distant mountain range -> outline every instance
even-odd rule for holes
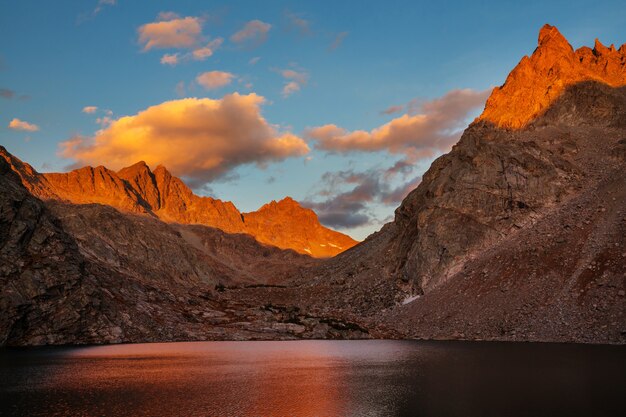
[[[355,245],[357,241],[344,234],[328,229],[320,224],[316,215],[312,210],[301,207],[298,203],[289,197],[277,202],[272,202],[251,213],[242,213],[231,203],[208,197],[197,196],[178,178],[172,175],[162,164],[153,171],[142,161],[115,172],[103,166],[81,168],[65,173],[38,173],[29,165],[12,156],[4,149],[0,149],[0,154],[20,177],[23,185],[34,195],[44,200],[55,200],[78,204],[101,204],[114,207],[124,212],[150,215],[169,223],[198,224],[217,228],[227,233],[243,233],[252,235],[260,243],[272,245],[282,249],[289,249],[315,257],[331,257]]]
[[[196,195],[162,166],[151,170],[142,162],[116,172],[91,166],[64,174],[40,174],[1,148],[0,170],[0,345],[139,342],[181,340],[340,338],[399,338],[626,343],[626,45],[573,49],[556,28],[546,25],[540,30],[537,50],[519,62],[502,86],[494,89],[481,116],[471,123],[451,152],[435,160],[421,181],[396,210],[394,220],[356,246],[351,238],[320,226],[314,213],[289,199],[271,203],[252,213],[241,213],[230,203]]]

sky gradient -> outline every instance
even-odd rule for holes
[[[160,162],[202,194],[233,201],[241,211],[252,211],[268,201],[288,195],[315,209],[323,222],[360,240],[389,220],[405,193],[415,186],[434,158],[450,149],[467,123],[480,113],[491,88],[502,83],[516,63],[535,48],[539,28],[547,22],[558,27],[574,48],[592,44],[597,36],[605,45],[626,43],[626,6],[623,1],[481,2],[407,2],[341,1],[299,2],[277,1],[164,1],[94,0],[45,2],[0,0],[0,144],[41,172],[60,171],[88,164],[118,169],[144,159],[154,168]]]

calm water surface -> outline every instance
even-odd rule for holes
[[[124,345],[66,348],[0,349],[0,416],[386,416],[626,416],[626,347],[541,344],[392,341],[295,341],[291,342],[210,342]]]

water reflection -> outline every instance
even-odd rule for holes
[[[621,396],[626,360],[624,347],[560,345],[465,343],[451,342],[344,341],[301,341],[297,342],[211,342],[104,346],[96,347],[0,351],[0,415],[67,416],[159,416],[288,416],[468,415],[620,415]]]

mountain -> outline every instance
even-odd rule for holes
[[[348,236],[322,226],[314,212],[301,206],[289,197],[277,203],[273,202],[254,212],[243,214],[231,203],[208,197],[197,196],[178,178],[174,176],[161,164],[153,171],[142,161],[116,172],[102,166],[80,168],[67,173],[38,173],[31,166],[8,154],[5,150],[0,150],[0,156],[7,160],[21,179],[25,187],[34,195],[45,200],[57,200],[77,204],[89,204],[94,203],[112,206],[125,212],[151,215],[169,223],[200,224],[216,228],[228,233],[243,233],[252,235],[257,241],[284,249],[292,249],[299,253],[317,257],[331,257],[354,246],[357,242]]]
[[[575,52],[554,26],[545,26],[539,34],[539,45],[530,58],[524,57],[502,86],[494,89],[481,116],[469,126],[451,152],[437,159],[423,177],[421,184],[407,196],[395,213],[395,220],[352,250],[319,267],[316,284],[331,287],[341,301],[351,297],[351,307],[374,323],[384,323],[410,337],[566,341],[625,342],[626,206],[626,61],[625,48],[604,48],[598,41],[594,49],[582,48]],[[329,308],[345,309],[341,302]]]
[[[502,85],[494,90],[481,116],[471,123],[451,151],[434,161],[419,184],[396,210],[394,220],[356,246],[329,259],[316,259],[306,255],[325,256],[327,247],[346,248],[350,243],[320,226],[315,215],[290,199],[270,203],[255,212],[241,214],[229,203],[196,195],[162,166],[152,171],[142,162],[115,173],[102,167],[80,169],[66,174],[40,174],[0,147],[0,337],[0,344],[19,345],[71,343],[101,343],[182,340],[342,338],[401,338],[614,343],[626,344],[626,57],[624,46],[573,49],[555,28],[547,25],[540,30],[538,46],[530,57],[524,57]],[[299,251],[279,249],[289,244]]]
[[[315,257],[329,258],[352,247],[358,243],[348,236],[336,232],[321,225],[313,210],[303,208],[293,199],[288,197],[278,202],[273,201],[254,212],[242,214],[246,227],[246,231],[257,238],[261,242],[281,248],[297,247],[303,250],[298,253],[305,253]]]
[[[293,325],[291,313],[255,305],[249,306],[226,295],[225,291],[236,288],[280,288],[288,285],[305,270],[321,261],[308,256],[262,244],[248,234],[230,234],[208,226],[167,223],[146,214],[124,212],[104,204],[74,204],[54,199],[43,201],[31,194],[21,181],[33,172],[3,148],[0,163],[0,312],[0,345],[28,345],[138,342],[172,340],[259,339],[291,339],[304,335],[321,338],[331,337],[331,333],[349,337],[345,330],[321,322],[324,318],[308,317],[307,327]],[[110,180],[105,169],[94,169],[102,174],[94,183]]]

